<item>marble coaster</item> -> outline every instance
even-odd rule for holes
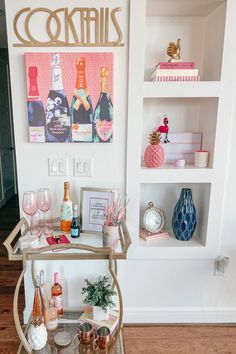
[[[54,337],[54,341],[56,345],[63,347],[68,346],[72,341],[72,339],[70,333],[69,333],[65,331],[61,331],[63,332],[58,332]]]

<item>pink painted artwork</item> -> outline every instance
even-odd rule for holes
[[[25,53],[27,85],[29,137],[31,142],[85,142],[89,143],[96,142],[112,142],[113,136],[113,53],[62,53],[57,52],[53,53]]]

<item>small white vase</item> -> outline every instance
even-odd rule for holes
[[[93,319],[97,321],[108,320],[109,318],[109,311],[108,308],[106,313],[105,311],[100,308],[102,307],[97,306],[93,306]]]
[[[103,237],[103,247],[111,247],[112,249],[116,249],[118,245],[119,237],[119,235],[118,226],[111,226],[103,225],[102,229]]]
[[[47,331],[45,326],[42,322],[42,324],[38,326],[33,326],[35,325],[31,324],[28,331],[28,341],[30,345],[33,350],[41,350],[46,345],[47,341]]]

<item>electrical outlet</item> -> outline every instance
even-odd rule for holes
[[[214,275],[217,276],[224,276],[228,267],[229,263],[229,259],[228,257],[218,256],[215,260]]]
[[[49,175],[50,176],[68,176],[69,172],[68,162],[68,158],[64,157],[58,158],[56,157],[52,157],[48,159]]]
[[[93,176],[93,172],[94,160],[90,158],[74,158],[74,176],[79,177],[91,177]]]

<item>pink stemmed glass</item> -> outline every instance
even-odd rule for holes
[[[46,235],[48,235],[52,234],[53,230],[53,229],[51,224],[47,222],[46,217],[45,217],[47,212],[48,214],[51,206],[51,197],[49,189],[45,188],[41,188],[43,189],[39,189],[37,199],[38,208],[42,211],[44,216],[43,225],[43,230]]]
[[[37,195],[35,191],[26,191],[28,192],[24,192],[22,202],[22,207],[24,211],[27,215],[31,217],[30,220],[30,231],[31,235],[35,235],[39,236],[40,234],[40,230],[38,226],[37,209],[38,211],[37,199]]]

